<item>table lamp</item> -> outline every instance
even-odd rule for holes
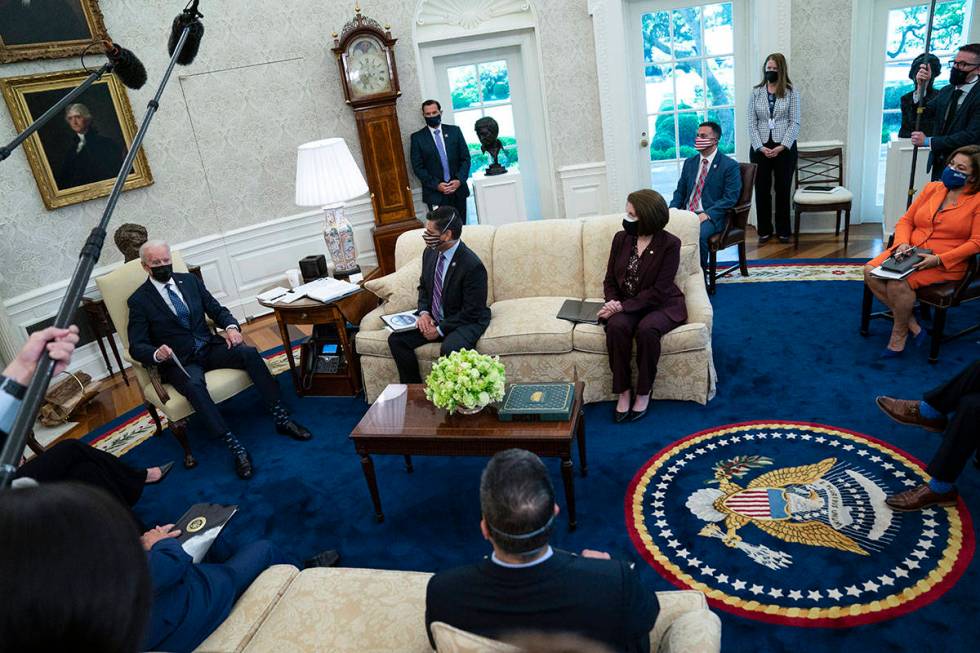
[[[335,278],[346,278],[359,271],[352,227],[344,214],[344,202],[368,193],[368,187],[343,138],[330,138],[303,144],[298,146],[295,195],[295,204],[299,206],[322,206],[325,215],[324,237],[328,250],[335,265]]]

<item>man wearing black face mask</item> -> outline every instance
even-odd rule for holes
[[[423,199],[430,211],[435,207],[447,205],[455,208],[465,224],[467,214],[466,201],[470,193],[466,181],[470,172],[470,154],[462,132],[458,126],[441,123],[441,105],[437,100],[425,100],[422,106],[422,114],[427,126],[412,134],[410,155],[413,172],[422,184]]]
[[[429,212],[423,237],[426,242],[419,285],[417,330],[392,333],[387,341],[397,366],[401,383],[422,383],[421,375],[415,349],[429,342],[441,341],[440,356],[465,348],[473,349],[489,324],[491,311],[486,305],[488,293],[488,277],[486,269],[479,257],[460,240],[463,220],[452,206],[443,206]]]
[[[249,454],[227,425],[210,395],[205,382],[205,373],[216,368],[245,369],[272,415],[278,432],[297,440],[309,440],[312,436],[308,430],[292,420],[281,400],[279,387],[256,348],[244,344],[238,323],[229,311],[219,304],[196,275],[173,272],[169,245],[162,241],[148,241],[140,247],[140,259],[150,278],[128,298],[129,315],[128,332],[130,354],[144,366],[158,366],[163,381],[170,384],[188,400],[210,431],[227,445],[234,457],[237,475],[244,479],[252,477],[252,464]],[[220,336],[211,334],[204,317],[210,317],[222,331]]]
[[[980,144],[980,93],[977,82],[980,77],[980,42],[962,46],[951,64],[950,83],[925,105],[924,116],[934,118],[935,129],[933,136],[926,136],[922,131],[915,131],[910,135],[914,145],[930,147],[929,167],[933,181],[939,180],[946,166],[949,154],[958,148],[967,145]],[[916,81],[921,87],[929,82],[933,75],[929,67],[923,64],[916,76]],[[918,88],[913,98],[918,101]]]

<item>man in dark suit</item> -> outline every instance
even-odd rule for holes
[[[708,241],[711,235],[724,230],[727,210],[735,206],[741,191],[741,177],[738,163],[718,150],[722,129],[717,122],[707,121],[699,124],[694,147],[699,150],[699,154],[689,158],[684,163],[681,176],[669,207],[690,210],[698,215],[700,222],[700,259],[702,268],[708,268]]]
[[[887,498],[886,502],[893,510],[914,511],[935,505],[946,506],[956,504],[959,494],[954,484],[970,458],[974,458],[974,465],[980,466],[977,453],[980,440],[980,360],[975,360],[957,375],[945,383],[925,393],[922,400],[905,400],[882,396],[876,398],[876,402],[883,412],[897,422],[943,433],[942,441],[927,468],[930,478],[928,482]]]
[[[244,479],[251,478],[253,470],[249,454],[227,425],[206,388],[205,373],[213,369],[234,368],[246,371],[274,417],[276,430],[297,440],[309,440],[312,436],[308,430],[292,420],[281,400],[279,386],[254,347],[244,345],[239,325],[229,311],[219,304],[195,275],[173,272],[169,245],[162,241],[147,241],[140,249],[140,257],[144,268],[150,276],[128,299],[129,313],[128,335],[131,355],[144,366],[159,366],[161,377],[188,400],[213,434],[222,439],[234,455],[237,474]],[[204,317],[210,317],[222,331],[220,335],[211,334]]]
[[[479,563],[438,573],[429,580],[426,599],[426,624],[432,646],[431,624],[436,621],[495,639],[514,631],[570,632],[604,643],[616,651],[649,652],[649,634],[660,611],[656,595],[641,584],[638,576],[626,562],[611,559],[607,553],[585,550],[581,556],[555,550],[548,544],[558,510],[547,469],[535,454],[515,448],[497,453],[486,466],[481,479],[480,496],[482,515],[481,532],[493,547],[493,554]]]
[[[949,85],[940,90],[925,106],[924,116],[934,119],[933,136],[926,136],[922,131],[912,131],[911,138],[914,145],[930,147],[929,166],[932,181],[939,180],[948,162],[947,156],[961,146],[980,143],[980,93],[977,82],[980,77],[980,42],[961,46],[952,64]],[[916,81],[921,86],[928,83],[933,76],[929,66],[922,64],[916,76]],[[918,89],[912,98],[918,102]]]
[[[421,275],[419,284],[417,329],[390,334],[388,343],[398,369],[401,383],[422,383],[415,349],[429,342],[441,341],[441,356],[464,348],[473,349],[490,323],[490,310],[486,305],[488,290],[488,277],[486,269],[479,257],[460,240],[463,221],[456,209],[450,206],[442,206],[428,213],[424,237],[427,247],[423,254]]]
[[[427,126],[412,134],[410,152],[413,171],[422,184],[423,200],[431,211],[434,207],[448,205],[455,208],[465,224],[467,212],[466,202],[470,192],[466,182],[470,172],[470,154],[462,132],[457,126],[441,123],[441,105],[437,100],[425,100],[422,106],[422,113]]]

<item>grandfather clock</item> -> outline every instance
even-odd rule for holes
[[[396,110],[396,103],[400,93],[393,48],[397,39],[392,38],[389,27],[382,27],[375,21],[362,15],[357,4],[354,18],[345,25],[340,35],[334,33],[334,48],[347,104],[353,109],[364,163],[367,184],[370,190],[375,217],[373,236],[379,266],[384,275],[394,271],[394,248],[397,237],[403,232],[420,226],[416,218]]]

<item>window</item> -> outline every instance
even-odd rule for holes
[[[499,156],[501,162],[509,167],[518,168],[518,150],[508,68],[506,60],[495,60],[447,68],[454,120],[461,127],[471,155],[471,170],[480,170],[491,162],[488,154],[481,152],[481,145],[473,126],[478,119],[487,116],[494,118],[499,125],[499,138],[504,147]]]
[[[922,4],[889,10],[886,36],[880,146],[877,175],[877,204],[883,206],[887,148],[889,141],[897,139],[901,123],[900,97],[913,90],[914,83],[908,77],[912,61],[924,51],[929,4]],[[949,70],[948,64],[954,59],[958,49],[964,42],[964,26],[969,24],[968,14],[973,4],[964,0],[948,0],[937,3],[930,46],[930,52],[940,59],[943,69],[933,85],[938,90],[948,84]]]
[[[694,139],[698,124],[706,120],[716,121],[722,128],[723,136],[718,148],[727,155],[735,152],[735,78],[733,10],[732,1],[651,12],[639,14],[642,38],[646,123],[649,136],[650,186],[669,198],[674,190],[683,160],[695,154]]]

